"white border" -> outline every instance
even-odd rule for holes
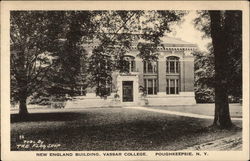
[[[83,2],[75,1],[65,1],[59,2],[60,1],[47,2],[49,1],[42,2],[22,1],[12,2],[5,1],[1,3],[1,128],[1,142],[2,150],[1,152],[3,160],[46,160],[50,159],[57,160],[95,160],[99,159],[104,160],[171,160],[243,160],[249,160],[249,84],[249,3],[246,1],[207,1],[203,2],[199,1],[173,1],[169,2],[161,1],[126,1],[81,1]],[[180,157],[176,156],[172,157],[154,157],[154,151],[147,151],[148,157],[104,157],[100,158],[96,157],[42,157],[36,157],[36,152],[11,152],[10,149],[10,85],[10,73],[9,66],[10,68],[9,33],[9,11],[12,10],[118,10],[116,9],[135,10],[151,10],[155,9],[162,10],[217,10],[243,10],[243,91],[244,89],[243,98],[243,151],[232,151],[228,152],[222,151],[209,151],[209,156],[191,157]]]

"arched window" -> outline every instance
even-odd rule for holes
[[[144,73],[155,73],[156,75],[157,71],[157,62],[155,61],[145,61],[143,62],[144,66]]]
[[[171,57],[167,57],[166,64],[166,72],[169,73],[179,73],[180,71],[180,67],[179,58],[174,56],[169,56]]]
[[[133,56],[124,56],[123,59],[123,72],[129,72],[127,73],[132,72],[136,72],[136,66],[134,58],[135,59]]]

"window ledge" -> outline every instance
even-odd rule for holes
[[[157,75],[157,73],[143,73],[143,75]]]
[[[150,98],[155,98],[160,96],[157,95],[148,95],[145,97]]]
[[[179,76],[181,74],[179,73],[166,73],[167,77],[169,75],[174,75]]]
[[[180,96],[180,94],[166,94],[166,96],[174,97],[175,96]]]
[[[147,98],[161,98],[174,97],[179,97],[182,95],[178,94],[173,94],[169,95],[165,94],[167,95],[148,95],[144,97]]]

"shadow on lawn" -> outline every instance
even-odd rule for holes
[[[38,129],[34,130],[26,131],[25,138],[29,140],[42,140],[49,144],[56,144],[58,143],[63,145],[57,148],[45,149],[37,149],[36,147],[28,149],[19,149],[15,146],[23,141],[14,139],[19,137],[18,136],[19,133],[12,133],[11,139],[11,150],[16,151],[31,151],[38,150],[42,151],[46,150],[55,151],[91,151],[96,150],[100,151],[127,150],[160,150],[166,146],[168,146],[184,136],[186,137],[182,140],[185,142],[187,138],[190,140],[192,135],[192,140],[196,140],[195,136],[199,135],[207,131],[202,126],[198,121],[195,125],[190,124],[190,120],[183,118],[181,119],[167,121],[163,120],[136,120],[132,122],[121,122],[113,124],[104,124],[92,125],[89,123],[84,123],[83,120],[79,119],[78,126],[69,122],[66,122],[63,127],[57,128],[50,127],[45,129]],[[169,148],[172,150],[176,150],[177,147],[174,146]]]
[[[206,128],[211,122],[211,120],[200,119],[167,115],[160,115],[149,117],[148,116],[132,117],[129,115],[123,117],[121,114],[113,113],[110,115],[98,115],[91,113],[79,113],[65,112],[63,113],[42,113],[30,114],[26,121],[34,121],[33,123],[28,125],[34,128],[24,126],[22,130],[12,130],[11,135],[11,150],[18,151],[48,151],[92,151],[96,150],[100,151],[127,150],[131,151],[146,150],[180,150],[195,145],[231,135],[241,131],[237,129],[233,131],[225,130],[210,130]],[[60,144],[61,146],[57,148],[40,149],[35,147],[27,149],[18,149],[17,145],[23,142],[22,140],[18,140],[20,133],[24,135],[27,140],[43,140],[47,144]],[[67,121],[62,125],[55,123],[48,126],[43,126],[47,124],[46,121]],[[17,114],[11,116],[12,121],[21,121]],[[41,123],[34,122],[36,121],[45,121]],[[108,122],[111,119],[115,120]]]
[[[26,116],[28,117],[22,118],[21,118],[19,114],[11,114],[11,123],[22,122],[40,121],[71,121],[76,120],[80,117],[83,117],[83,114],[74,113],[70,112],[63,112],[57,113],[59,112],[55,112],[53,113],[31,113]]]

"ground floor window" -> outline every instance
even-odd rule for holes
[[[156,95],[158,90],[158,86],[157,79],[144,79],[144,85],[146,94],[151,95]]]
[[[179,94],[179,79],[167,79],[167,83],[166,92],[168,94]]]

